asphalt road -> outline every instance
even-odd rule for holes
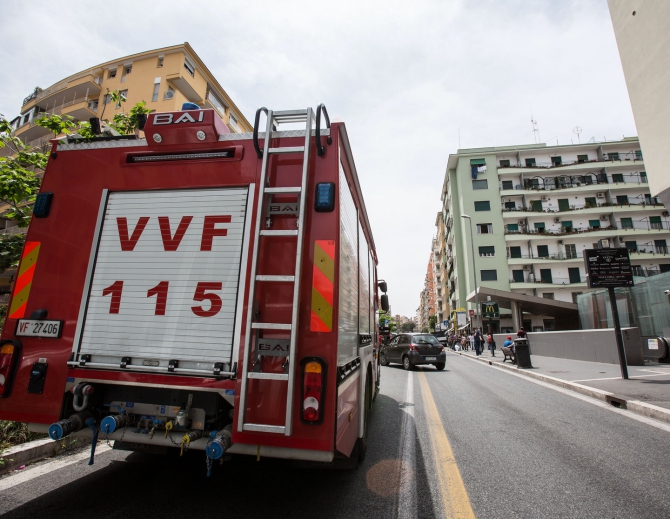
[[[605,407],[457,355],[450,355],[445,372],[427,368],[408,373],[395,366],[382,368],[382,390],[373,406],[370,428],[371,443],[366,460],[354,471],[320,470],[296,467],[289,461],[240,457],[214,467],[213,476],[205,478],[204,452],[191,452],[182,458],[112,451],[101,451],[92,467],[70,454],[31,467],[0,479],[0,513],[9,519],[42,516],[77,518],[155,517],[168,518],[197,517],[257,518],[372,517],[377,518],[432,517],[525,518],[554,517],[633,518],[670,517],[669,477],[670,471],[670,427],[652,425]],[[21,482],[7,489],[13,477]]]

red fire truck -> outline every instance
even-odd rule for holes
[[[286,111],[257,110],[254,133],[232,134],[215,112],[186,104],[181,112],[148,114],[144,135],[55,140],[34,210],[0,342],[0,419],[29,422],[31,430],[48,432],[55,441],[69,435],[93,437],[92,457],[97,438],[115,441],[115,448],[152,451],[173,447],[204,450],[210,463],[228,453],[333,463],[339,458],[360,459],[365,454],[369,411],[379,387],[377,308],[388,308],[385,282],[378,282],[376,251],[344,123],[330,123],[325,107]],[[264,132],[258,130],[263,113],[267,119]],[[278,130],[286,123],[303,129]]]

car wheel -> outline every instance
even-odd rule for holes
[[[435,364],[435,367],[438,369],[436,370],[440,370],[440,371],[445,369],[445,363],[437,363],[439,364]]]
[[[412,370],[413,368],[413,366],[409,358],[410,357],[405,356],[404,358],[403,356],[403,366],[405,370]]]
[[[380,364],[384,366],[388,366],[389,364],[388,358],[386,356],[384,352],[380,353]]]

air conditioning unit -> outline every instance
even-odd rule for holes
[[[666,211],[663,211],[662,216],[666,217],[670,216],[670,212]]]
[[[562,220],[558,217],[555,217],[554,219],[554,223],[560,223],[561,221]]]
[[[600,218],[601,221],[607,221],[609,220],[609,216],[607,215],[601,215]]]
[[[596,194],[597,198],[605,198],[605,197],[604,193],[600,192],[599,192]]]
[[[518,225],[523,225],[521,226],[525,225],[525,221],[523,220],[519,220],[518,223]]]
[[[563,245],[563,240],[558,240],[558,244],[561,245]]]
[[[542,196],[541,199],[542,202],[544,202],[548,201],[548,197],[546,196]]]
[[[526,272],[530,272],[531,268],[531,265],[524,265],[523,270]]]

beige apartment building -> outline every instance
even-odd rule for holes
[[[87,121],[93,117],[109,120],[122,111],[128,112],[136,103],[144,101],[149,109],[159,112],[180,110],[184,102],[193,102],[202,107],[216,110],[232,132],[251,132],[252,127],[223,88],[188,43],[182,44],[134,54],[103,63],[73,74],[44,89],[38,88],[24,99],[19,116],[12,120],[16,136],[31,147],[45,145],[52,136],[49,131],[37,125],[36,121],[45,114],[69,115],[78,121]],[[119,105],[109,102],[109,92],[117,90],[126,97],[126,102]]]

